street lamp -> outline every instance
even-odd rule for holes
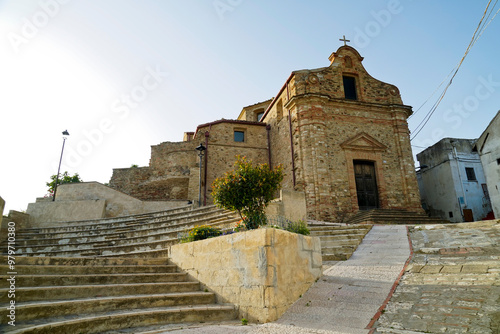
[[[202,158],[206,149],[206,148],[201,142],[199,146],[195,148],[198,152],[199,160],[199,190],[198,205],[200,208],[201,204],[201,184],[202,166]]]
[[[61,164],[64,150],[65,142],[67,138],[66,136],[69,136],[69,132],[66,130],[62,132],[63,136],[63,143],[62,148],[59,165],[58,170],[56,177],[56,182],[54,188],[54,192],[52,201],[55,201],[56,193],[58,184],[58,180],[60,171]]]

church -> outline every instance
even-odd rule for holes
[[[283,190],[302,192],[305,196],[308,219],[334,221],[351,216],[362,210],[378,209],[403,210],[421,214],[422,210],[409,137],[407,119],[412,113],[411,107],[403,104],[398,88],[371,77],[362,64],[363,58],[355,48],[344,44],[329,56],[330,65],[322,68],[293,71],[273,99],[257,103],[243,108],[236,119],[223,119],[200,125],[192,132],[185,132],[183,141],[162,143],[152,146],[149,166],[114,169],[109,186],[144,201],[183,200],[201,201],[201,205],[211,204],[211,183],[233,167],[237,155],[245,156],[255,163],[283,164],[285,175],[282,185]],[[205,149],[201,158],[196,149],[201,143]]]

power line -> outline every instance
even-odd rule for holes
[[[418,135],[428,122],[443,99],[448,89],[452,85],[453,80],[472,47],[495,17],[500,11],[500,9],[496,12],[494,16],[486,23],[497,4],[499,0],[496,0],[488,14],[488,10],[492,1],[493,0],[489,0],[485,10],[481,19],[463,56],[457,66],[452,71],[431,95],[432,97],[446,79],[453,73],[448,83],[440,95],[438,99],[433,105],[429,111],[415,129],[415,134],[409,139],[412,140]],[[425,105],[430,98],[430,96],[421,106],[417,111],[424,105]]]

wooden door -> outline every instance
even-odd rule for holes
[[[355,161],[354,166],[355,178],[357,194],[358,204],[360,210],[367,210],[377,208],[379,207],[378,200],[378,190],[376,180],[375,167],[373,162],[365,161]]]

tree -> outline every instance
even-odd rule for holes
[[[265,223],[265,218],[264,211],[266,207],[272,199],[276,191],[280,189],[280,185],[283,179],[283,169],[281,164],[271,171],[268,164],[260,164],[255,166],[244,157],[238,156],[235,165],[235,169],[224,174],[224,176],[216,179],[212,185],[212,197],[216,206],[233,211],[238,211],[247,229],[254,229]]]
[[[76,183],[83,182],[78,174],[79,173],[76,173],[72,176],[71,177],[67,171],[64,172],[64,173],[60,175],[58,182],[58,186],[59,185],[67,183]],[[49,188],[48,189],[49,196],[53,196],[56,183],[56,181],[57,175],[54,175],[50,176],[51,181],[46,183],[46,184]]]

